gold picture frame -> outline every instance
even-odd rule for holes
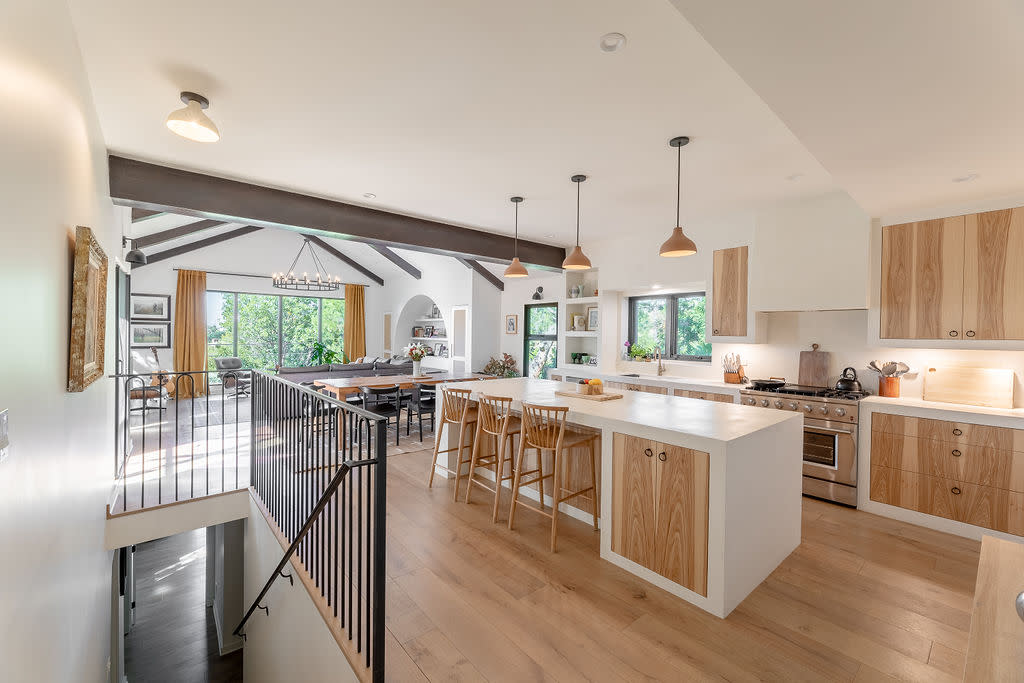
[[[90,228],[79,225],[76,229],[72,293],[68,385],[68,392],[81,392],[103,375],[105,351],[105,324],[108,260]]]
[[[505,333],[511,335],[518,334],[518,315],[514,314],[505,315]]]

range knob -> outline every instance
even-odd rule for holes
[[[810,413],[812,412],[813,408],[810,404],[804,404],[803,408],[805,412]]]
[[[747,404],[752,406],[756,405],[756,399],[752,397],[748,397],[746,400]]]
[[[764,407],[769,407],[770,403],[771,402],[767,399],[762,399],[761,401],[761,405]]]
[[[787,407],[791,410],[797,410],[799,405],[795,402],[790,402]]]
[[[829,411],[827,406],[823,406],[819,408],[822,415],[827,415]]]
[[[775,406],[780,409],[782,408],[784,404],[782,400],[777,399],[775,402]]]
[[[846,410],[845,409],[841,407],[837,407],[834,411],[835,415],[842,417],[846,414]]]

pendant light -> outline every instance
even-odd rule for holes
[[[209,107],[209,100],[203,96],[192,92],[184,91],[180,93],[180,98],[186,105],[185,107],[174,111],[167,117],[166,124],[169,129],[178,135],[197,142],[216,142],[221,138],[218,128],[213,122],[203,111]]]
[[[562,267],[567,270],[586,270],[592,267],[591,262],[582,251],[579,245],[580,211],[580,184],[586,180],[588,176],[576,174],[571,177],[572,182],[576,183],[577,187],[577,205],[576,228],[576,240],[575,247],[568,257],[562,262]]]
[[[669,238],[661,245],[660,255],[664,257],[678,257],[692,255],[698,252],[695,242],[683,233],[680,217],[681,195],[681,148],[690,142],[687,136],[681,136],[670,139],[669,146],[677,148],[677,206],[676,225]]]
[[[528,271],[518,258],[518,205],[525,200],[520,196],[514,196],[509,199],[515,205],[515,221],[514,258],[504,272],[504,277],[509,278],[519,278],[528,276]]]

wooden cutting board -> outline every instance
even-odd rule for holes
[[[556,395],[595,401],[605,401],[617,399],[620,399],[624,396],[621,394],[608,393],[596,394],[581,394],[577,392],[559,391],[554,391]]]
[[[811,386],[827,386],[831,356],[829,352],[818,351],[818,344],[812,344],[812,350],[800,352],[798,380],[799,384]]]
[[[924,400],[1010,409],[1014,406],[1014,371],[1009,369],[974,368],[954,367],[933,367],[926,370],[924,381]]]

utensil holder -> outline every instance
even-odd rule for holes
[[[740,366],[737,372],[724,372],[724,382],[730,384],[741,384],[744,373],[742,366]]]
[[[883,377],[885,376],[879,378],[879,397],[900,398],[900,377]]]

